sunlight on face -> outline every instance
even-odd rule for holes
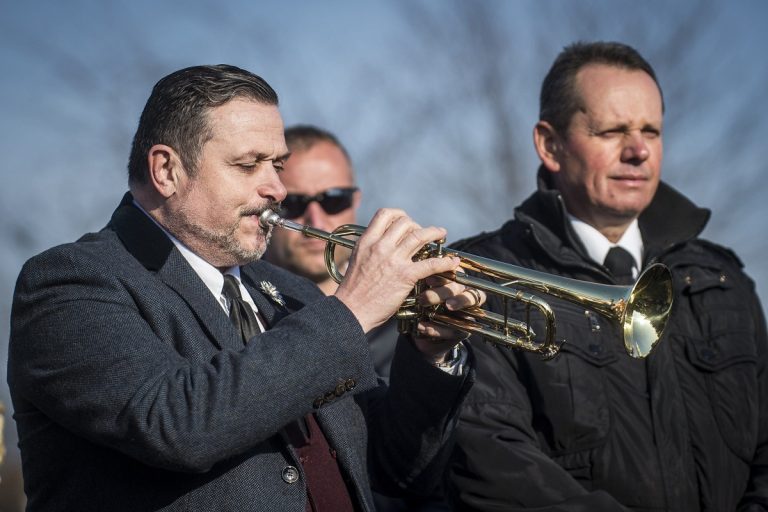
[[[260,258],[268,245],[269,231],[260,225],[258,217],[265,208],[272,208],[285,197],[285,189],[278,177],[288,152],[283,135],[283,123],[277,107],[243,99],[236,99],[209,111],[209,120],[213,136],[204,145],[195,176],[186,180],[177,192],[175,211],[168,220],[169,230],[184,243],[214,266],[221,267],[240,265]]]
[[[638,216],[649,204],[658,187],[662,157],[662,101],[658,86],[646,72],[603,65],[588,65],[577,73],[576,86],[584,107],[574,114],[566,135],[561,138],[563,147],[559,157],[560,168],[555,174],[555,179],[570,213],[599,229],[606,226],[627,223]]]
[[[285,170],[281,175],[281,179],[289,193],[313,196],[330,188],[345,188],[354,186],[353,174],[350,164],[342,151],[335,145],[327,141],[320,141],[306,150],[293,153],[285,164]],[[324,257],[325,241],[308,238],[299,233],[285,230],[279,230],[275,232],[269,247],[269,260],[316,282],[322,281],[328,278]],[[336,214],[326,213],[318,202],[310,202],[302,216],[290,220],[331,232],[340,225],[355,222],[355,211],[360,192],[356,192],[352,206]],[[336,262],[341,266],[349,257],[349,251],[338,247]]]

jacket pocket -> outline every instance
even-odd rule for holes
[[[758,419],[757,355],[753,335],[749,328],[753,324],[745,312],[734,309],[705,312],[699,320],[705,326],[703,338],[686,338],[686,354],[691,364],[702,377],[705,391],[711,405],[714,418],[721,436],[727,445],[737,456],[746,461],[751,461],[757,441]]]
[[[725,266],[709,261],[700,261],[695,266],[678,265],[675,269],[676,282],[681,289],[681,307],[676,313],[679,317],[677,324],[679,336],[684,336],[686,357],[699,376],[700,392],[707,396],[701,397],[692,396],[687,399],[710,403],[711,412],[723,441],[735,455],[746,461],[751,461],[757,441],[759,398],[757,379],[757,353],[754,322],[742,302],[745,296],[743,287],[739,286],[737,273]]]
[[[555,309],[557,328],[557,338],[563,342],[559,355],[550,361],[541,362],[533,367],[536,374],[535,392],[542,394],[539,401],[536,396],[532,397],[534,411],[539,413],[535,418],[537,429],[544,436],[553,456],[571,454],[595,448],[604,444],[610,430],[610,413],[604,368],[617,360],[617,356],[610,347],[611,331],[603,321],[578,306],[558,304]]]

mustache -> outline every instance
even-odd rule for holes
[[[268,203],[260,207],[256,208],[250,208],[242,211],[240,216],[250,216],[252,215],[259,216],[267,210],[271,210],[274,212],[279,213],[281,207],[281,203],[277,201],[269,201]]]

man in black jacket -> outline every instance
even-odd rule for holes
[[[552,299],[560,341],[564,341],[560,355],[547,361],[537,355],[476,344],[478,381],[463,411],[451,479],[451,495],[459,510],[532,510],[563,511],[665,510],[686,511],[768,510],[768,377],[766,373],[766,326],[752,281],[742,272],[742,264],[730,250],[698,238],[710,215],[661,181],[663,97],[652,67],[633,48],[617,43],[577,43],[566,48],[554,63],[542,85],[540,119],[534,130],[534,146],[541,160],[538,190],[517,209],[515,218],[497,230],[456,244],[464,251],[558,275],[605,284],[630,283],[644,267],[658,261],[673,271],[675,303],[662,339],[647,359],[631,359],[625,352],[618,327],[586,308]],[[622,247],[625,271],[612,265]]]

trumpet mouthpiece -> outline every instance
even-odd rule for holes
[[[259,221],[262,227],[267,228],[274,226],[279,224],[282,219],[279,215],[270,209],[266,209],[259,217]]]

